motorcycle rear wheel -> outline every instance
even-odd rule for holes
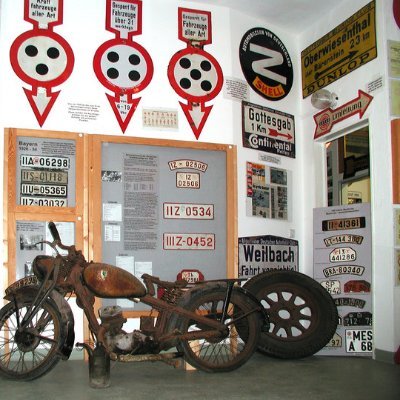
[[[17,327],[19,319],[21,322],[31,303],[29,301],[19,302],[17,309],[12,301],[0,309],[0,374],[9,379],[20,380],[33,380],[43,375],[52,369],[58,362],[60,358],[58,351],[61,339],[61,316],[53,302],[47,298],[43,303],[36,314],[26,328],[19,332]]]
[[[261,319],[258,311],[254,311],[258,306],[243,293],[234,288],[224,324],[228,327],[227,335],[210,339],[181,340],[177,346],[178,350],[184,353],[185,360],[193,366],[207,372],[225,372],[234,370],[244,364],[252,355],[257,348],[261,327]],[[223,304],[226,296],[226,283],[201,285],[191,290],[184,296],[179,305],[197,314],[221,321]],[[178,325],[179,331],[183,333],[201,329],[208,330],[212,329],[205,326],[201,327],[194,320],[182,319]],[[237,319],[244,315],[243,319]]]

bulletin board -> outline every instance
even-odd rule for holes
[[[86,163],[84,159],[84,135],[68,132],[54,132],[50,131],[8,128],[5,132],[4,183],[4,262],[7,267],[7,276],[6,283],[10,284],[16,280],[32,273],[31,264],[36,255],[43,254],[53,254],[48,246],[35,244],[40,240],[51,239],[47,226],[49,221],[54,221],[60,231],[63,242],[68,245],[73,244],[84,251],[89,247],[84,240],[84,220],[86,216],[87,201],[84,189],[86,182],[85,174],[77,174],[76,171],[84,171]]]
[[[175,281],[182,271],[195,271],[206,280],[223,278],[235,276],[236,244],[237,235],[236,220],[236,150],[234,146],[165,140],[153,140],[97,135],[90,135],[89,139],[92,152],[90,175],[90,230],[93,234],[94,259],[126,269],[139,278],[145,273],[157,276],[163,280]],[[127,311],[133,312],[146,310],[146,306],[129,301],[104,299],[103,305],[117,304]]]

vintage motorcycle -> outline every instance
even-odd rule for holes
[[[239,286],[234,278],[189,285],[186,281],[167,282],[146,274],[142,276],[143,282],[123,269],[103,263],[87,262],[82,253],[73,246],[63,245],[55,224],[51,221],[48,225],[54,242],[42,241],[55,250],[55,256],[39,255],[33,261],[33,275],[20,279],[7,288],[5,298],[8,302],[0,311],[0,374],[8,378],[22,380],[31,380],[39,377],[51,370],[60,359],[68,360],[74,346],[74,317],[66,297],[74,293],[78,307],[82,308],[87,319],[92,339],[89,343],[76,344],[88,349],[91,372],[99,370],[95,355],[100,356],[101,364],[105,360],[128,362],[132,361],[159,360],[172,363],[175,358],[180,356],[194,367],[209,372],[234,370],[244,364],[256,350],[261,332],[269,329],[268,317],[264,308],[254,295]],[[98,309],[99,321],[94,313],[95,297],[114,299],[123,298],[150,305],[153,312],[140,318],[140,329],[127,333],[123,328],[125,321],[121,308],[117,306],[108,306]],[[62,256],[57,248],[64,250],[67,254]],[[93,381],[100,377],[94,372]],[[163,293],[161,297],[155,295],[158,291]]]

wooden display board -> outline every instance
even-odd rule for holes
[[[46,226],[49,220],[59,223],[70,232],[69,236],[83,251],[88,248],[84,238],[85,204],[88,200],[84,198],[85,175],[75,172],[85,170],[84,151],[84,135],[67,132],[53,132],[41,130],[15,129],[5,129],[4,186],[4,248],[7,252],[4,257],[5,264],[9,267],[7,281],[11,283],[29,273],[29,264],[38,253],[45,254],[46,249],[35,247],[33,241],[44,238],[48,234]]]

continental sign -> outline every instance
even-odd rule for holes
[[[301,55],[302,69],[302,82],[303,98],[307,97],[318,90],[337,80],[377,57],[375,22],[375,1],[372,1],[320,39],[302,51]]]

